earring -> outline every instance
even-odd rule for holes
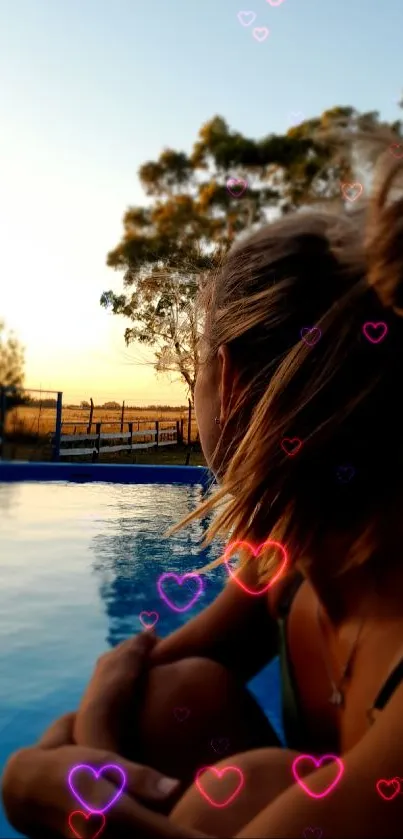
[[[215,423],[219,425],[220,424],[220,420],[219,417],[215,417]]]

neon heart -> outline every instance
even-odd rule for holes
[[[229,742],[228,738],[221,737],[216,739],[211,740],[211,745],[215,752],[220,755],[224,754],[224,752],[228,750],[229,746]]]
[[[269,540],[260,545],[256,549],[246,541],[237,541],[229,544],[224,555],[224,562],[232,579],[247,593],[254,596],[259,596],[269,591],[270,589],[277,581],[284,572],[288,562],[288,558],[287,553],[284,547],[281,543]],[[233,572],[229,564],[229,560],[232,554],[239,546],[247,547],[256,558],[262,549],[269,546],[279,550],[283,557],[283,561],[278,571],[265,587],[260,591],[256,592],[251,590],[241,581],[237,577]]]
[[[302,445],[302,441],[298,438],[284,438],[281,442],[281,446],[284,452],[289,456],[294,456],[300,449]]]
[[[95,770],[92,766],[81,764],[73,767],[68,776],[68,781],[71,791],[74,796],[82,806],[91,813],[102,814],[112,807],[122,794],[126,781],[126,776],[122,768],[115,764],[108,764],[104,766],[99,770]],[[75,789],[73,783],[73,777],[76,772],[81,770],[90,771],[98,781],[101,775],[107,770],[113,770],[119,773],[122,778],[121,785],[113,796],[109,803],[104,808],[95,808],[87,804]]]
[[[89,813],[87,814],[81,811],[77,810],[70,814],[68,821],[69,826],[71,830],[75,835],[79,839],[84,839],[81,834],[77,832],[72,823],[73,817],[78,816],[84,817],[85,820],[88,821],[99,818],[102,822],[101,826],[96,833],[95,833],[90,837],[87,835],[86,839],[96,839],[100,834],[104,828],[106,823],[105,817],[103,813]]]
[[[362,184],[357,183],[352,184],[346,183],[341,185],[342,187],[343,196],[348,200],[352,202],[354,201],[362,194],[363,188]],[[347,193],[353,190],[356,194],[352,197]]]
[[[173,710],[174,715],[178,722],[182,722],[186,720],[190,715],[190,711],[188,708],[184,707],[178,707]]]
[[[248,185],[246,180],[240,179],[236,179],[232,178],[227,181],[227,189],[230,194],[235,198],[241,197],[245,191]],[[238,186],[242,186],[240,190],[234,190],[234,187]]]
[[[246,27],[247,26],[251,25],[255,20],[257,16],[255,12],[251,11],[240,11],[237,16],[241,24]],[[250,18],[247,22],[246,19],[247,17],[251,17]]]
[[[347,465],[338,467],[337,472],[337,476],[340,482],[347,483],[353,478],[355,474],[355,470],[353,466]]]
[[[379,794],[384,800],[389,801],[393,800],[396,796],[400,794],[401,789],[400,780],[397,778],[393,778],[395,779],[389,780],[380,779],[376,784],[376,788]],[[393,791],[388,790],[393,784],[394,786]],[[385,787],[385,791],[382,791],[381,787]]]
[[[218,808],[222,808],[228,805],[232,801],[233,801],[240,791],[244,784],[244,777],[242,772],[238,767],[230,766],[220,770],[213,766],[201,768],[197,773],[195,780],[196,785],[203,796],[211,805]],[[238,785],[233,793],[221,803],[211,798],[203,788],[202,783],[199,779],[201,774],[208,771],[212,771],[221,781],[224,775],[228,772],[235,772],[239,777]]]
[[[265,27],[258,27],[253,29],[253,37],[259,42],[263,42],[267,38],[269,34],[269,30]]]
[[[268,3],[273,7],[275,7],[281,5],[284,0],[267,0]]]
[[[140,613],[139,618],[142,624],[146,630],[151,629],[155,626],[159,619],[159,615],[157,612],[153,611],[149,612],[145,610]],[[152,617],[150,616],[155,616],[155,620],[154,620],[150,623],[146,623],[144,616],[150,618]]]
[[[301,331],[301,338],[309,347],[313,346],[317,343],[321,336],[321,330],[315,326],[310,328],[305,326]]]
[[[167,604],[171,608],[178,613],[182,613],[191,608],[203,592],[203,585],[201,577],[195,573],[188,573],[182,576],[169,572],[168,572],[161,575],[157,582],[157,586],[160,596]],[[172,578],[176,581],[178,585],[182,585],[185,579],[196,579],[198,584],[198,589],[186,606],[182,607],[178,607],[173,604],[165,593],[162,588],[162,582],[167,579]]]
[[[398,159],[402,159],[403,157],[403,145],[401,144],[393,144],[390,146],[390,150],[394,157]],[[401,153],[396,154],[393,150],[394,149],[400,149]]]
[[[323,832],[321,828],[315,828],[310,827],[306,828],[303,834],[304,839],[321,839]]]
[[[304,791],[311,797],[317,799],[324,798],[338,783],[344,771],[344,766],[342,761],[339,757],[332,755],[326,755],[318,759],[309,755],[300,755],[292,762],[292,771],[295,779]],[[334,781],[321,793],[316,793],[311,790],[299,776],[297,770],[298,764],[303,760],[312,762],[315,764],[315,768],[319,768],[324,761],[329,760],[334,761],[338,767],[338,772]]]
[[[384,338],[388,331],[388,325],[384,322],[366,322],[363,327],[363,332],[365,336],[371,343],[376,344],[380,343]]]

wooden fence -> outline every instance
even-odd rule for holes
[[[87,429],[87,433],[81,434],[63,434],[62,428],[55,454],[56,458],[88,455],[92,455],[93,461],[97,461],[102,453],[109,453],[121,451],[130,451],[170,445],[177,445],[183,441],[183,420],[177,421],[175,425],[156,420],[154,429],[146,428],[142,430],[133,431],[134,422],[127,422],[128,431],[106,432],[102,430],[102,426],[113,425],[113,423],[105,423],[99,422],[95,423],[96,432],[91,434],[91,426]],[[90,446],[66,447],[62,443],[80,443],[90,441]],[[116,445],[102,445],[103,441],[111,440],[120,440],[124,441]],[[74,423],[64,423],[66,424],[74,424],[75,428],[79,425],[88,426],[88,423]],[[142,438],[141,442],[137,442],[138,438]],[[137,421],[138,427],[141,421]]]

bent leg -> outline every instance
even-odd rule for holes
[[[228,767],[233,767],[220,775],[209,769],[198,778],[198,785],[192,784],[173,809],[169,817],[173,822],[182,828],[198,830],[202,833],[216,837],[225,837],[234,836],[257,815],[290,786],[295,783],[291,768],[293,761],[299,753],[284,749],[271,748],[257,750],[234,756],[229,760],[223,760],[216,764],[214,770],[224,770]],[[232,796],[240,780],[242,772],[243,784],[238,793],[225,807],[223,803]]]
[[[214,764],[219,760],[244,751],[281,744],[263,712],[251,694],[221,665],[208,659],[190,658],[169,664],[154,667],[148,673],[137,717],[138,725],[136,739],[124,756],[131,757],[164,773],[182,780],[185,786],[192,782],[197,770],[204,766]]]

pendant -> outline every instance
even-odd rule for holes
[[[329,699],[329,701],[332,705],[339,706],[339,707],[343,705],[344,701],[344,697],[340,690],[335,686],[333,686],[333,690],[332,695]]]

